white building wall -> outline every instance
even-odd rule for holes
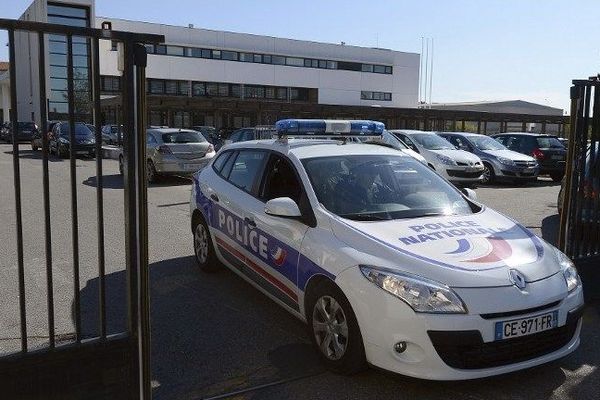
[[[322,104],[347,105],[380,105],[386,107],[416,107],[418,94],[419,54],[343,45],[294,40],[247,34],[172,26],[152,23],[131,21],[112,18],[98,17],[95,22],[98,28],[104,20],[112,22],[112,29],[165,35],[166,44],[193,47],[209,48],[311,58],[389,65],[393,65],[393,74],[383,74],[275,65],[270,65],[162,55],[149,55],[147,78],[220,82],[317,88],[319,95],[318,102]],[[105,75],[119,75],[117,68],[117,52],[111,51],[110,42],[104,41],[101,50],[101,73]],[[392,92],[392,101],[373,101],[361,100],[361,91]]]

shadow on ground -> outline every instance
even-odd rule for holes
[[[153,396],[157,399],[194,399],[215,396],[279,381],[283,383],[247,393],[243,398],[292,399],[322,398],[327,399],[368,398],[410,399],[417,398],[442,399],[504,398],[517,399],[548,399],[560,392],[559,398],[596,399],[600,390],[598,367],[600,363],[600,320],[597,306],[588,307],[582,335],[582,345],[578,351],[562,360],[539,367],[494,378],[459,382],[429,382],[372,370],[350,377],[325,372],[309,342],[303,324],[227,269],[213,274],[200,273],[191,255],[150,264],[151,295]],[[106,276],[109,332],[117,332],[125,327],[125,309],[126,278],[124,271]],[[98,278],[89,282],[81,293],[84,334],[92,335],[97,331]]]
[[[188,178],[175,176],[161,177],[159,181],[148,186],[150,190],[155,187],[164,187],[173,186],[190,185],[192,181]],[[123,177],[119,174],[113,174],[111,175],[103,175],[102,180],[102,185],[104,189],[124,189],[124,184]],[[95,175],[89,177],[82,182],[85,186],[96,187],[97,185],[97,179]]]

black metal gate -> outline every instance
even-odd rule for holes
[[[586,80],[574,80],[571,89],[571,125],[567,163],[567,171],[561,192],[563,206],[561,218],[559,241],[560,247],[579,265],[584,278],[588,277],[588,285],[595,287],[600,276],[599,270],[600,266],[600,81],[599,77],[593,77]],[[598,292],[594,297],[600,296]]]
[[[1,245],[12,247],[16,253],[18,281],[18,298],[2,300],[18,302],[20,326],[20,351],[0,358],[0,399],[31,398],[84,399],[101,398],[150,398],[149,338],[149,303],[147,245],[147,214],[145,164],[145,137],[146,115],[145,82],[146,52],[144,43],[160,43],[165,40],[162,36],[113,31],[108,24],[99,29],[0,19],[0,29],[7,30],[9,39],[12,148],[16,220],[16,240]],[[39,82],[39,112],[41,116],[43,219],[39,224],[44,233],[47,304],[48,347],[34,349],[28,348],[28,323],[24,251],[21,157],[17,137],[19,130],[18,100],[17,69],[26,67],[18,64],[15,32],[26,32],[37,41],[38,52],[39,76],[30,78]],[[127,327],[120,333],[107,332],[106,307],[103,183],[103,171],[100,102],[100,44],[104,39],[122,43],[123,66],[122,71],[123,129],[127,133],[123,147],[124,161],[124,209],[127,288],[126,292]],[[55,289],[53,279],[53,257],[49,184],[49,151],[47,118],[48,112],[46,63],[47,51],[47,35],[60,35],[66,38],[68,112],[67,116],[71,143],[69,152],[72,266],[74,336],[69,344],[58,344],[55,339]],[[77,120],[81,121],[81,116],[76,113],[76,89],[74,85],[74,37],[89,49],[89,122],[95,126],[97,245],[98,290],[97,295],[98,335],[90,338],[82,334],[80,287],[80,246],[79,238],[75,126]]]

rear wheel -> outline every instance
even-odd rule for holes
[[[564,175],[564,172],[553,172],[549,174],[551,178],[554,182],[559,182],[563,179]]]
[[[196,258],[196,261],[201,270],[205,272],[214,272],[220,270],[220,265],[216,256],[209,230],[204,220],[201,218],[194,227],[193,231],[194,241],[194,250]]]
[[[32,150],[34,151],[38,151],[38,146],[36,146],[32,141],[31,146]]]
[[[482,183],[487,184],[493,183],[495,179],[495,174],[493,168],[490,164],[486,163],[484,163],[484,169],[481,180]]]
[[[155,167],[152,161],[148,159],[147,164],[147,177],[148,183],[155,183],[158,179],[158,175],[156,171]]]
[[[322,360],[331,370],[345,374],[353,374],[362,370],[367,366],[362,338],[356,318],[351,306],[343,292],[332,281],[324,281],[309,292],[306,310],[308,324],[308,328],[311,340],[316,347]]]

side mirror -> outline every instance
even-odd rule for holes
[[[469,188],[462,188],[461,190],[463,194],[467,196],[468,198],[472,200],[477,201],[477,195],[475,191]]]
[[[288,218],[294,218],[301,217],[301,213],[299,208],[295,201],[288,197],[278,197],[280,198],[275,198],[268,201],[265,206],[265,213],[269,215]]]

